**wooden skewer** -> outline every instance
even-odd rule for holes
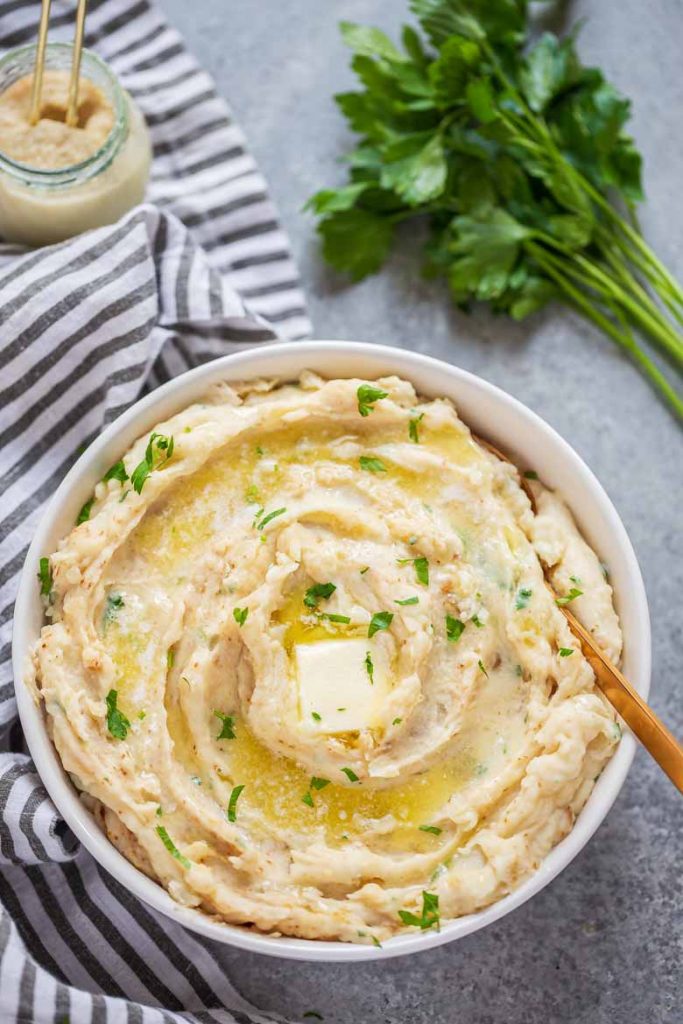
[[[44,65],[49,23],[51,0],[42,0],[42,5],[32,87],[29,123],[34,126],[40,119]]]
[[[66,115],[66,124],[72,128],[78,124],[78,96],[81,59],[83,44],[87,0],[79,0],[77,11],[72,63]]]

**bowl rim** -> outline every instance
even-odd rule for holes
[[[308,341],[268,343],[222,356],[178,375],[136,402],[103,431],[73,465],[46,506],[26,556],[15,603],[12,650],[17,706],[28,747],[45,789],[77,838],[95,859],[129,891],[168,918],[205,937],[252,952],[295,960],[349,962],[384,959],[426,950],[468,935],[502,918],[541,890],[574,859],[604,819],[623,785],[636,749],[635,737],[625,730],[619,747],[604,770],[568,835],[556,845],[534,873],[512,892],[490,906],[450,922],[440,930],[395,936],[381,947],[268,935],[240,926],[217,921],[200,911],[178,904],[161,885],[141,872],[112,845],[83,804],[66,774],[48,734],[42,706],[37,706],[23,682],[27,653],[35,637],[30,628],[31,611],[39,601],[35,578],[39,558],[50,546],[47,541],[58,515],[75,490],[84,501],[86,480],[90,491],[101,475],[93,472],[107,450],[126,451],[115,441],[126,431],[136,438],[168,415],[151,417],[151,413],[170,398],[176,412],[197,399],[182,397],[200,385],[204,391],[214,382],[273,375],[290,380],[313,362],[318,366],[327,357],[344,356],[388,366],[364,375],[369,379],[394,373],[411,379],[411,372],[439,374],[445,386],[419,390],[454,396],[458,386],[484,395],[506,408],[551,445],[591,493],[592,499],[614,536],[622,558],[639,629],[628,637],[635,668],[630,677],[643,697],[647,697],[650,683],[651,657],[650,623],[646,594],[637,559],[621,519],[601,484],[573,448],[543,419],[507,392],[465,369],[427,355],[374,342]],[[272,374],[266,364],[291,357],[298,368]],[[488,435],[499,444],[495,429]],[[350,365],[348,376],[357,376]],[[149,420],[148,427],[137,424]]]

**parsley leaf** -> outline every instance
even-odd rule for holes
[[[322,721],[321,716],[318,712],[312,711],[311,715],[314,720],[314,721],[318,722]]]
[[[387,392],[382,390],[369,384],[362,384],[357,388],[358,410],[361,416],[366,417],[372,412],[374,403],[389,396]]]
[[[399,910],[398,915],[403,924],[418,927],[423,930],[425,930],[435,927],[438,931],[440,922],[439,903],[439,895],[423,891],[422,894],[422,910],[420,915],[404,910]]]
[[[440,827],[433,825],[420,825],[418,830],[435,835],[439,835],[442,833],[442,829]]]
[[[360,782],[359,778],[356,774],[350,767],[344,767],[340,769],[347,777],[351,782]]]
[[[314,803],[312,795],[308,790],[302,797],[302,802],[312,808],[314,807]]]
[[[574,653],[574,649],[570,648],[560,647],[558,652],[560,657],[564,658],[570,656]]]
[[[157,834],[170,854],[184,867],[187,869],[191,867],[191,862],[179,850],[169,835],[164,826],[157,826],[155,830]]]
[[[537,472],[533,470],[528,470],[523,473],[524,478],[531,480],[538,480],[539,478]]]
[[[360,456],[359,460],[360,468],[363,470],[373,473],[385,473],[388,471],[386,466],[379,458],[367,456]]]
[[[345,624],[349,624],[351,621],[350,617],[341,614],[331,613],[319,613],[319,618],[335,623]]]
[[[449,615],[446,615],[446,633],[448,641],[454,643],[459,640],[465,628],[465,623]]]
[[[479,659],[477,664],[480,671],[488,678],[488,673],[484,665],[483,660]]]
[[[414,560],[414,564],[416,575],[418,582],[425,586],[429,586],[429,563],[426,557],[419,557]]]
[[[111,592],[107,595],[105,605],[103,616],[103,627],[104,629],[117,617],[118,613],[125,605],[123,598],[120,594]]]
[[[151,472],[159,468],[171,459],[174,449],[174,437],[152,432],[143,459],[133,471],[130,477],[134,490],[139,494],[142,490],[144,484]]]
[[[235,739],[236,735],[234,731],[234,717],[226,714],[218,710],[213,711],[214,716],[222,722],[222,726],[216,740],[228,740]]]
[[[245,787],[243,784],[233,787],[229,800],[227,812],[227,818],[229,822],[235,822],[237,814],[237,802]]]
[[[320,599],[327,599],[336,591],[336,586],[330,582],[325,583],[317,583],[307,589],[303,601],[306,606],[312,609],[317,608]]]
[[[561,607],[565,606],[577,598],[583,595],[583,591],[575,587],[572,587],[567,595],[560,597],[556,599],[556,604]]]
[[[642,197],[640,157],[625,129],[631,107],[597,69],[581,66],[574,31],[561,40],[549,32],[537,38],[530,4],[509,0],[412,0],[410,5],[430,46],[412,26],[403,29],[401,49],[377,28],[343,23],[342,34],[354,53],[352,65],[361,87],[336,96],[336,103],[360,140],[349,158],[349,181],[337,189],[322,189],[306,204],[318,217],[324,258],[355,281],[380,269],[396,238],[413,248],[415,231],[395,232],[400,223],[427,219],[426,272],[445,277],[456,304],[469,308],[473,299],[490,303],[494,311],[520,320],[553,300],[562,300],[604,331],[631,356],[682,417],[683,398],[639,344],[635,330],[667,352],[678,370],[683,366],[683,349],[680,325],[683,290],[656,258],[627,214]],[[661,302],[656,310],[641,286],[641,275]],[[409,439],[418,443],[417,423],[410,420]],[[358,410],[367,417],[373,403],[360,401]]]
[[[243,626],[248,616],[249,611],[249,607],[240,608],[236,606],[233,610],[233,616],[236,623],[241,627]]]
[[[374,614],[369,625],[368,632],[368,637],[370,638],[378,632],[389,628],[393,619],[393,613],[383,611]]]
[[[520,610],[525,609],[528,605],[533,592],[531,588],[520,588],[517,593],[515,604],[516,610]]]
[[[310,784],[311,788],[318,791],[321,790],[330,784],[330,780],[324,778],[312,776]]]
[[[106,719],[109,733],[115,738],[121,740],[125,739],[131,723],[128,719],[117,707],[118,693],[115,689],[111,689],[106,696],[105,700],[107,711]]]
[[[413,596],[405,599],[396,599],[395,602],[397,605],[404,606],[416,605],[419,603],[419,599],[417,596]]]

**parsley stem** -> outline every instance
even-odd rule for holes
[[[550,254],[535,242],[528,242],[528,247],[539,264],[568,297],[578,310],[612,338],[618,345],[626,350],[638,364],[668,402],[679,417],[683,419],[683,401],[664,375],[635,342],[631,334],[619,329],[592,304],[584,294],[547,258]]]

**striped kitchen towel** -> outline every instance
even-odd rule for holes
[[[10,656],[13,603],[21,566],[44,505],[85,444],[144,391],[198,363],[247,345],[307,335],[309,327],[287,241],[241,133],[209,80],[149,0],[90,0],[86,43],[108,60],[145,113],[155,145],[150,200],[117,223],[53,247],[31,252],[0,245],[0,762],[0,1023],[46,1024],[152,1024],[177,1021],[251,1022],[279,1019],[250,1007],[231,984],[222,949],[179,928],[132,898],[78,846],[50,802],[24,749],[16,714]],[[6,49],[35,39],[39,6],[36,0],[0,0],[0,47]],[[53,2],[51,39],[70,39],[73,30],[75,2]]]

